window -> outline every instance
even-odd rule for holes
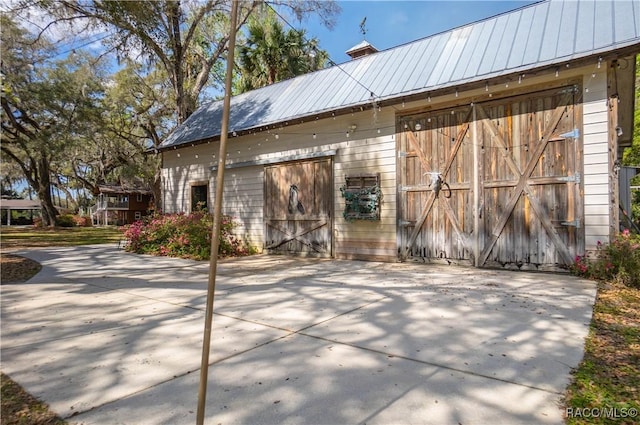
[[[138,193],[136,199],[137,202],[142,202],[143,200],[143,195],[140,193]]]
[[[134,215],[136,216],[134,217],[136,221],[141,220],[142,216],[142,215],[140,211],[136,211]]]
[[[208,209],[208,184],[197,184],[191,186],[191,212],[196,211],[204,209]]]

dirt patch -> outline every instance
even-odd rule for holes
[[[0,256],[0,280],[1,284],[19,283],[27,281],[41,270],[41,265],[37,262],[27,258],[12,254],[1,253]]]
[[[23,390],[21,386],[16,383],[5,374],[1,374],[1,394],[2,398],[1,407],[1,425],[65,425],[67,423],[50,411],[47,405],[41,402]]]

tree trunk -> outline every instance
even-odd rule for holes
[[[56,217],[58,212],[53,203],[51,191],[50,168],[46,158],[44,156],[38,160],[38,170],[40,178],[37,182],[37,193],[40,200],[41,201],[43,226],[50,227],[55,226]]]
[[[155,213],[164,213],[162,200],[162,182],[161,171],[157,170],[154,177],[153,184],[151,188],[153,195],[154,199]]]

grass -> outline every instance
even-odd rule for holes
[[[0,373],[1,387],[1,410],[0,423],[3,425],[65,425],[68,423],[49,410],[48,406],[24,391],[25,390],[6,375]]]
[[[585,352],[584,359],[573,374],[573,383],[568,387],[565,397],[565,401],[568,425],[628,425],[640,423],[640,308],[640,290],[613,283],[600,283],[596,300],[589,334],[585,344]]]
[[[116,227],[87,227],[53,228],[15,227],[3,227],[0,231],[0,249],[15,248],[43,247],[60,246],[71,246],[110,243],[117,243],[122,237],[121,231]]]

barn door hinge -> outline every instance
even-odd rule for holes
[[[568,138],[572,138],[576,139],[580,137],[580,134],[579,129],[575,128],[571,131],[566,133],[564,133],[559,136],[566,139]]]
[[[401,157],[406,157],[408,156],[407,152],[403,151],[398,151],[398,157],[403,158]]]
[[[576,172],[574,175],[562,177],[560,177],[556,180],[563,182],[574,182],[579,184],[581,181],[581,176],[579,172]]]
[[[581,227],[581,223],[579,219],[576,219],[572,221],[567,221],[561,222],[561,225],[566,226],[574,227],[579,228]]]

